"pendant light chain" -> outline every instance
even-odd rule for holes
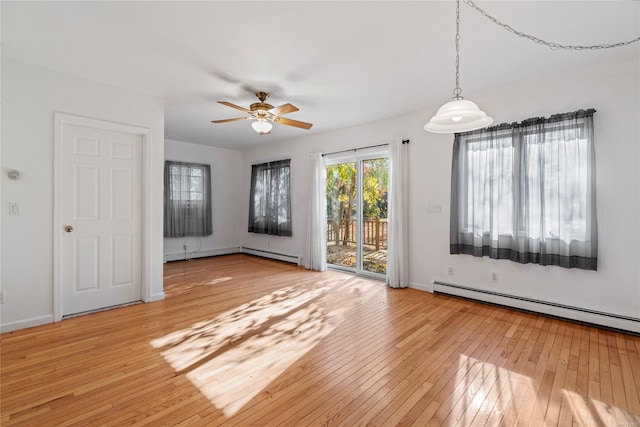
[[[628,45],[640,41],[640,37],[638,37],[629,41],[610,44],[588,45],[590,46],[576,45],[563,45],[558,43],[546,41],[534,36],[521,32],[502,22],[487,13],[471,0],[463,0],[466,4],[475,9],[484,16],[497,25],[510,32],[520,37],[528,39],[534,42],[548,47],[555,50],[596,50],[614,48]]]
[[[456,50],[455,73],[456,88],[453,90],[454,98],[452,99],[456,100],[463,99],[461,95],[462,91],[459,84],[460,77],[459,68],[459,54],[460,48],[459,44],[460,40],[460,29],[459,31],[460,23],[460,11],[459,7],[460,5],[459,0],[456,0],[456,33],[455,42]]]

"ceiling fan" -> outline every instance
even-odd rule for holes
[[[245,120],[255,120],[252,124],[252,128],[260,135],[269,134],[272,128],[272,122],[304,129],[310,129],[313,124],[280,117],[280,115],[298,111],[298,108],[289,103],[276,107],[265,102],[270,93],[260,91],[255,94],[261,102],[257,102],[250,105],[249,109],[224,101],[217,101],[219,103],[244,112],[249,116],[236,118],[217,120],[212,121],[212,123],[224,123]]]

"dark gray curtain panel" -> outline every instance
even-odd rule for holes
[[[450,253],[506,259],[522,263],[533,263],[591,270],[597,270],[598,237],[597,233],[595,152],[593,130],[593,116],[596,110],[590,109],[543,118],[528,119],[520,123],[506,124],[456,135],[453,148],[450,228]]]
[[[290,159],[252,165],[249,212],[248,232],[284,236],[292,236],[290,185]]]
[[[165,188],[164,209],[164,237],[204,236],[212,235],[212,210],[210,165],[168,161],[165,163],[164,180]]]

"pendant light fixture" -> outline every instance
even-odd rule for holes
[[[453,91],[454,96],[452,100],[440,107],[436,115],[424,126],[424,130],[435,133],[456,133],[469,131],[479,129],[487,126],[493,123],[493,119],[480,109],[474,102],[464,99],[461,95],[462,91],[459,84],[459,60],[460,20],[460,11],[459,6],[460,0],[456,0],[456,36],[455,41],[456,51],[455,74],[456,87]]]

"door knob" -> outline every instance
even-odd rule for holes
[[[73,231],[73,227],[69,225],[68,225],[64,227],[64,230],[68,233],[74,232]]]

